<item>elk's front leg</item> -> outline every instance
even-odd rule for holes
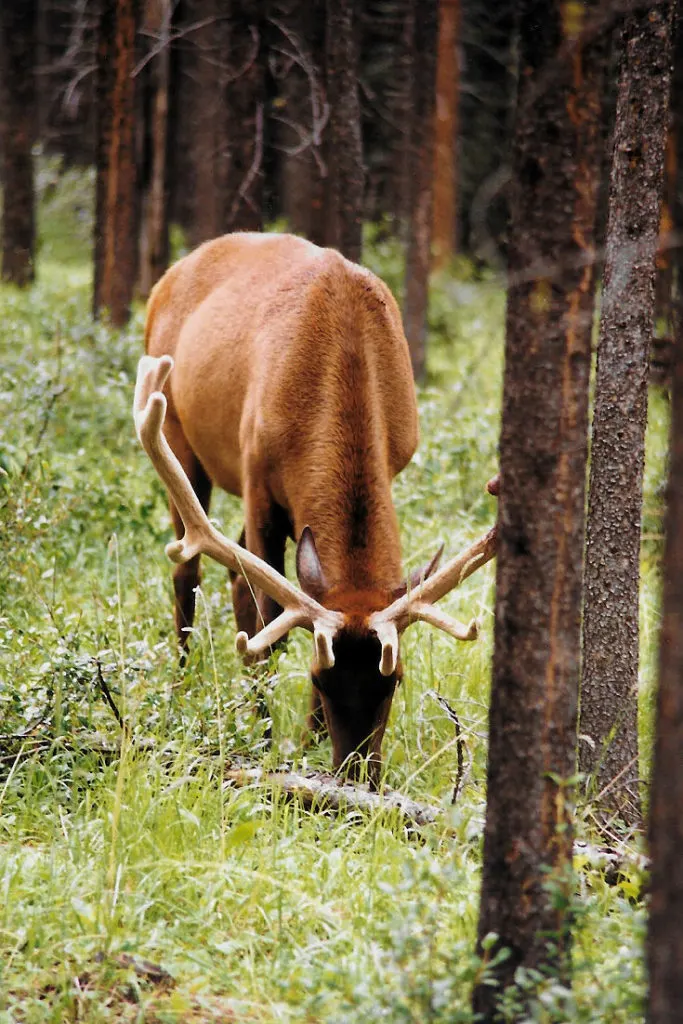
[[[173,573],[173,579],[175,599],[174,606],[174,616],[176,632],[181,650],[181,663],[184,663],[190,632],[194,622],[196,598],[195,591],[201,580],[200,557],[196,556],[185,563],[177,566]],[[164,432],[171,448],[180,462],[204,510],[208,513],[212,487],[211,483],[201,464],[192,451],[179,423],[173,418],[169,416],[166,421]],[[175,532],[178,539],[182,538],[185,532],[185,527],[175,506],[171,500],[170,509]]]
[[[285,546],[290,527],[288,515],[259,488],[251,487],[245,493],[246,524],[238,542],[263,559],[284,576]],[[243,630],[252,636],[281,613],[283,609],[274,599],[251,586],[244,576],[231,573],[233,604],[238,630]]]
[[[257,631],[257,607],[255,603],[251,587],[243,575],[230,571],[233,608],[238,631],[245,631],[251,638]],[[241,532],[238,543],[242,547],[246,547],[246,527]]]

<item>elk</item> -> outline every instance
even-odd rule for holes
[[[395,689],[402,675],[398,637],[411,623],[422,620],[463,641],[477,637],[476,620],[465,626],[436,608],[434,604],[495,554],[495,528],[439,569],[439,552],[425,570],[403,580],[398,523],[391,495],[391,480],[410,460],[417,446],[417,406],[408,348],[397,303],[382,280],[338,254],[294,236],[237,233],[209,241],[168,269],[150,296],[145,329],[146,351],[139,364],[134,413],[138,437],[168,491],[177,540],[165,548],[176,567],[174,574],[176,631],[183,651],[193,620],[200,554],[206,554],[231,570],[237,650],[247,659],[262,659],[292,628],[303,627],[313,634],[311,726],[330,732],[334,766],[356,776],[366,760],[371,781],[377,779],[382,741]],[[213,484],[244,499],[244,528],[238,544],[220,534],[207,517]],[[297,587],[283,575],[286,537],[296,540]]]

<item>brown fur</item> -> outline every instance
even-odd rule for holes
[[[386,604],[403,580],[398,526],[391,496],[391,480],[411,459],[417,444],[417,411],[409,355],[398,308],[388,288],[370,272],[349,262],[334,250],[321,249],[292,235],[231,234],[207,243],[172,267],[153,290],[148,307],[145,348],[152,356],[173,355],[175,362],[169,385],[166,435],[192,482],[209,478],[199,498],[207,506],[212,483],[245,499],[245,545],[282,571],[286,534],[298,538],[307,524],[313,531],[328,589],[324,604],[350,614],[357,623]],[[191,604],[186,592],[198,583],[198,567],[176,569],[177,622],[187,621]],[[253,634],[256,622],[240,577],[233,582],[238,625]],[[267,623],[278,612],[274,602],[258,594],[259,613]],[[323,698],[327,726],[334,727]]]

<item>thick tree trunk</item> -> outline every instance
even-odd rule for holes
[[[225,106],[229,116],[228,135],[229,154],[226,187],[226,207],[223,220],[223,231],[243,230],[260,231],[263,227],[263,170],[265,129],[265,85],[263,64],[265,19],[262,12],[263,0],[231,0],[231,9],[229,30],[230,44],[229,70],[225,100]]]
[[[434,188],[433,219],[433,243],[434,265],[436,269],[444,267],[456,251],[457,242],[456,231],[458,111],[460,70],[459,65],[460,0],[439,0],[439,17],[436,86]]]
[[[148,122],[145,126],[146,142],[146,172],[142,201],[138,290],[141,296],[146,298],[167,267],[169,256],[169,174],[169,119],[172,9],[171,0],[147,0],[144,27],[147,38],[148,53],[152,54],[147,70],[149,94],[146,113]]]
[[[327,0],[326,9],[325,67],[327,100],[329,105],[329,120],[327,125],[325,150],[327,169],[325,201],[326,244],[337,249],[350,259],[357,262],[361,260],[364,175],[357,76],[357,50],[353,0]]]
[[[520,81],[513,149],[509,283],[502,424],[498,562],[483,874],[478,938],[480,953],[485,936],[494,932],[499,936],[489,955],[506,946],[510,956],[493,971],[501,990],[513,983],[516,968],[553,965],[567,981],[569,930],[560,894],[571,894],[572,821],[570,780],[575,773],[576,715],[578,690],[588,391],[594,283],[593,235],[598,174],[599,56],[582,48],[581,23],[565,21],[553,0],[526,0],[520,6]],[[474,990],[474,1007],[486,1022],[496,1020],[497,989],[482,984]]]
[[[648,1024],[678,1024],[683,1004],[683,818],[680,811],[683,806],[683,310],[679,296],[673,382],[673,405],[664,574],[663,612],[660,654],[660,671],[649,829],[651,862],[650,911],[647,950],[649,974]]]
[[[655,261],[662,194],[664,151],[666,146],[671,45],[671,4],[662,4],[636,12],[628,20],[624,31],[612,163],[592,444],[585,580],[583,660],[580,731],[580,769],[587,774],[604,810],[618,813],[633,825],[640,821],[637,726],[639,569],[643,474],[650,344],[653,330]]]
[[[419,382],[424,381],[426,370],[426,342],[429,275],[431,260],[434,161],[434,128],[436,53],[438,22],[437,0],[414,0],[413,58],[412,63],[413,76],[411,134],[409,146],[408,177],[410,192],[405,294],[403,317],[415,379]]]
[[[37,39],[38,0],[22,0],[21,4],[6,1],[0,5],[0,113],[3,201],[2,279],[24,287],[34,280],[35,222],[34,180],[32,149],[37,129],[35,62]]]
[[[135,64],[135,48],[139,6],[138,0],[102,0],[100,9],[97,72],[97,107],[98,111],[94,294],[93,307],[95,317],[106,307],[113,323],[119,327],[127,322],[136,279],[137,263],[135,129],[135,80],[132,76]]]

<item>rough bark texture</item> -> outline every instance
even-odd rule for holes
[[[426,340],[429,273],[431,261],[434,155],[434,128],[436,53],[438,22],[437,0],[414,0],[413,60],[413,94],[408,164],[409,202],[409,218],[404,311],[404,323],[415,379],[423,382],[426,370]]]
[[[624,30],[612,162],[593,428],[587,536],[580,736],[580,770],[586,773],[605,810],[619,813],[630,823],[639,823],[637,709],[639,636],[638,621],[640,541],[649,354],[653,328],[655,263],[662,192],[664,153],[666,144],[671,43],[671,4],[663,4],[633,13]]]
[[[153,54],[148,66],[148,91],[146,137],[145,179],[142,200],[142,220],[141,227],[138,289],[141,296],[146,298],[167,267],[169,256],[169,219],[168,214],[169,182],[169,114],[171,55],[170,39],[172,19],[172,8],[170,0],[146,0],[144,30],[147,37],[148,52]]]
[[[516,968],[551,965],[567,978],[569,933],[562,902],[546,891],[549,882],[567,896],[571,892],[572,792],[563,782],[574,776],[579,665],[588,390],[593,299],[593,232],[596,202],[599,60],[581,48],[580,24],[562,19],[562,5],[551,0],[526,0],[520,6],[520,83],[514,139],[511,197],[510,264],[503,405],[496,610],[483,875],[478,942],[494,931],[499,937],[496,948],[507,947],[511,954],[494,972],[501,989],[513,983]],[[483,984],[474,990],[474,1007],[486,1022],[496,1020],[496,990]],[[592,5],[578,10],[588,18]]]
[[[135,46],[139,7],[138,0],[102,0],[100,10],[97,71],[97,101],[98,115],[95,243],[94,316],[107,307],[113,324],[120,326],[127,322],[137,274],[135,123],[135,80],[132,76],[135,64]]]
[[[683,1004],[683,821],[681,810],[683,803],[683,314],[679,299],[673,382],[673,409],[664,573],[663,613],[660,654],[660,672],[653,774],[650,807],[649,837],[651,861],[650,908],[647,954],[650,979],[647,1024],[679,1024]]]
[[[325,197],[326,244],[338,249],[351,260],[360,262],[362,248],[362,231],[364,174],[357,78],[357,50],[354,0],[327,0],[326,12],[325,67],[327,98],[329,110],[325,149],[327,169]]]
[[[263,175],[265,88],[263,67],[264,35],[263,0],[231,0],[230,9],[229,40],[230,44],[229,69],[224,103],[228,114],[228,157],[226,191],[226,206],[223,222],[223,231],[245,230],[260,231],[263,226]]]
[[[445,266],[456,250],[456,230],[457,218],[456,205],[457,147],[458,125],[459,59],[460,0],[439,0],[439,18],[436,87],[433,228],[433,248],[435,269]]]
[[[38,0],[24,0],[19,4],[5,1],[0,6],[0,112],[3,200],[2,229],[2,278],[20,286],[29,285],[34,278],[35,222],[33,166],[32,149],[37,130],[35,61]]]

